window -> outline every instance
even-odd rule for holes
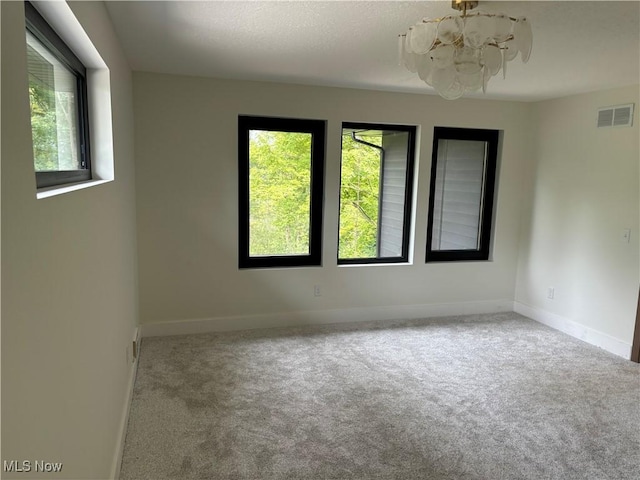
[[[414,147],[416,128],[411,126],[382,125],[343,123],[342,134],[339,238],[338,264],[407,262],[408,258],[414,155]]]
[[[485,130],[435,127],[434,136],[427,236],[426,261],[488,260],[489,256],[495,177],[499,132],[494,130]]]
[[[239,116],[239,268],[258,267],[313,266],[321,265],[321,255],[325,137],[325,122],[318,120],[305,120]]]
[[[84,66],[38,12],[32,4],[25,2],[27,56],[34,165],[36,174],[36,183],[38,188],[83,181],[91,179],[89,155],[89,140],[86,77],[86,70]]]

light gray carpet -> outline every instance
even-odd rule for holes
[[[512,313],[399,322],[390,322],[306,328],[295,328],[144,339],[130,416],[121,479],[537,479],[640,479],[640,366]]]

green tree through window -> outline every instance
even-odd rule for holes
[[[250,136],[250,256],[309,254],[310,177],[310,162],[311,134],[300,133],[252,130]],[[380,154],[377,149],[355,142],[348,134],[343,139],[340,226],[340,258],[368,258],[376,256],[379,200]],[[368,142],[381,145],[381,135],[366,138]]]
[[[43,87],[30,79],[29,92],[31,115],[32,134],[35,166],[36,171],[56,170],[58,167],[58,154],[57,135],[56,116],[54,91]]]
[[[250,134],[250,250],[250,256],[271,255],[297,255],[309,253],[309,223],[311,196],[310,187],[311,165],[311,134],[305,133],[252,130]]]
[[[340,203],[339,258],[372,258],[377,256],[377,241],[379,202],[381,157],[379,150],[374,147],[355,142],[350,133],[344,133],[342,139],[342,153]],[[366,141],[381,147],[381,135],[367,136]]]

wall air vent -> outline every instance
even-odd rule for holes
[[[601,108],[598,111],[597,126],[598,128],[609,127],[628,127],[632,126],[634,104],[629,104],[625,105],[621,105]]]

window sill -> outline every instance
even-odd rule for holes
[[[457,264],[457,265],[464,264],[490,263],[494,262],[493,257],[488,259],[465,259],[443,260],[432,260],[424,262],[426,265],[430,265]]]
[[[42,199],[55,196],[60,195],[74,191],[92,187],[113,181],[109,180],[97,179],[99,180],[93,180],[62,185],[49,187],[38,189],[36,195],[37,199]]]
[[[338,264],[338,268],[353,268],[353,267],[357,268],[366,267],[392,267],[405,266],[409,266],[413,265],[413,262],[396,262],[392,263],[376,262],[367,263],[347,264]]]

